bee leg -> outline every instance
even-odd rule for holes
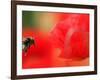
[[[28,49],[30,46],[31,45],[27,45],[27,47],[24,47],[24,52],[26,53]]]
[[[25,54],[27,51],[27,47],[25,47],[24,50]]]

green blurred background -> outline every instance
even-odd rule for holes
[[[33,11],[23,11],[22,14],[22,24],[23,28],[29,28],[42,30],[47,32],[48,31],[57,23],[58,19],[58,15],[57,14],[59,13],[47,12]]]

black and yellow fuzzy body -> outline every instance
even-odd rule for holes
[[[35,40],[33,38],[29,37],[30,38],[24,38],[22,42],[22,48],[25,53],[27,52],[28,48],[32,45],[36,46],[35,45]]]

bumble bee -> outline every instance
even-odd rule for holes
[[[22,48],[25,53],[27,52],[28,48],[32,45],[36,46],[35,45],[35,40],[33,38],[29,37],[28,38],[24,38],[22,41]]]

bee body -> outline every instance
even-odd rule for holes
[[[24,52],[27,52],[28,48],[32,45],[35,45],[35,40],[32,38],[25,38],[24,40],[23,38],[22,44],[22,48]]]

